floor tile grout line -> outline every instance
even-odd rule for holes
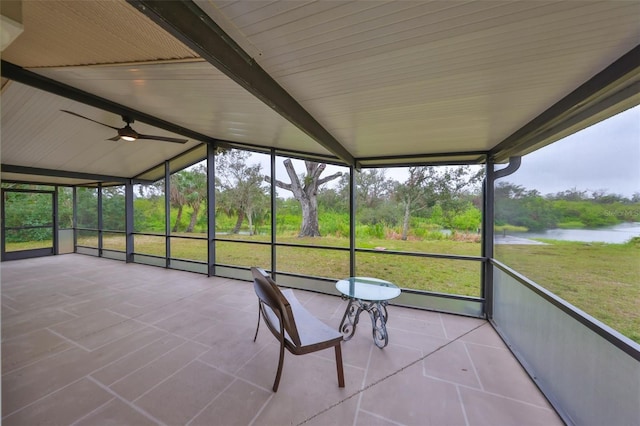
[[[69,425],[72,426],[76,425],[84,419],[88,418],[89,417],[93,414],[97,412],[111,403],[117,399],[112,395],[110,399],[105,402],[92,410],[74,421]]]
[[[181,367],[165,378],[131,401],[133,403],[134,403],[150,393],[164,383],[185,369],[192,364],[196,362],[202,362],[196,357]]]
[[[140,332],[145,329],[144,328],[135,330],[121,336],[119,336],[100,345],[92,349],[86,349],[90,352],[93,352],[102,348],[117,341],[131,336],[135,334],[136,333]],[[93,333],[82,337],[84,338],[91,335],[96,333]],[[127,321],[123,321],[123,322],[115,324],[114,325],[118,325],[123,323]],[[162,330],[160,331],[164,331],[166,330]],[[138,350],[136,348],[136,350],[134,352]],[[106,327],[105,329],[102,330],[106,330]],[[147,324],[142,324],[145,325]]]
[[[31,406],[58,392],[63,390],[75,384],[88,377],[88,375],[84,375],[75,380],[68,383],[61,387],[49,392],[33,401],[15,410],[8,414],[2,416],[2,421],[9,417],[21,411],[26,409]]]
[[[174,337],[180,338],[186,342],[197,344],[208,348],[209,350],[213,348],[211,346],[193,339],[203,333],[200,333],[192,338],[187,337],[180,335],[176,333],[160,327],[156,325],[151,323],[147,323],[140,321],[136,319],[131,320],[135,322],[155,330],[163,332]],[[208,331],[212,328],[217,326],[213,325],[204,331]]]
[[[486,392],[481,389],[477,387],[475,387],[450,380],[444,379],[443,378],[424,373],[423,372],[423,377],[436,381],[453,385],[460,386],[464,388],[482,392]]]
[[[92,352],[92,350],[77,342],[53,330],[48,327],[44,328],[44,330],[46,330],[55,335],[59,337],[76,347],[86,351],[88,352]]]
[[[5,303],[2,303],[0,309],[5,310],[10,310],[14,312],[10,312],[10,314],[19,313],[20,311],[10,306]]]
[[[274,346],[278,345],[274,342],[269,341],[263,343],[255,342],[262,345],[262,347],[258,351],[234,371],[223,369],[216,365],[208,361],[201,359],[202,354],[198,356],[197,360],[230,376],[234,377],[234,379],[242,381],[258,388],[259,389],[269,392],[273,392],[270,388],[266,388],[242,377],[238,375],[238,372],[248,365],[266,349],[270,346]],[[315,357],[314,356],[323,361],[332,362],[333,360],[328,357],[322,357],[316,354],[307,354],[310,356]],[[350,364],[344,364],[345,366],[359,370],[367,370],[365,368]]]
[[[255,415],[248,424],[248,426],[253,426],[259,417],[260,416],[275,397],[275,392],[271,392],[271,394],[263,404],[260,409],[259,409]]]
[[[234,380],[230,380],[232,381],[226,386],[210,401],[192,417],[185,424],[185,426],[190,426],[191,422],[194,420],[225,393],[234,383],[238,381],[238,379],[234,377]],[[219,371],[221,370],[217,369],[215,369]],[[207,365],[209,364],[204,364]]]
[[[390,419],[373,412],[366,410],[362,409],[359,411],[361,411],[368,414],[373,417],[384,420],[386,422],[399,426],[407,426],[403,423],[401,423]]]
[[[431,376],[426,376],[434,380],[452,384],[458,386],[462,389],[467,389],[472,391],[481,392],[487,395],[495,397],[526,405],[532,408],[536,408],[555,413],[555,410],[543,405],[539,405],[519,399],[511,397],[501,394],[494,392],[483,390],[466,385],[447,381]]]
[[[111,328],[118,326],[132,320],[128,318],[126,318],[121,321],[111,324],[99,330],[94,331],[80,337],[78,340],[87,338],[93,336]],[[121,338],[124,338],[136,332],[132,330],[132,332],[120,337],[117,337],[102,344],[93,349],[86,348],[78,343],[76,343],[89,351],[92,351],[100,348]],[[55,333],[61,337],[65,337],[63,335],[47,327],[48,330]],[[107,312],[109,310],[106,308],[105,308],[99,310]],[[69,321],[73,321],[83,317],[80,317],[69,320]],[[121,317],[123,316],[114,312],[111,312]]]
[[[533,408],[537,408],[549,411],[553,411],[546,406],[533,403],[494,392],[483,390],[479,388],[445,379],[435,376],[425,374],[424,377],[440,382],[449,384],[457,386],[463,389],[479,392],[492,396],[527,405]]]
[[[470,333],[485,325],[486,324],[480,324],[452,340],[427,353],[427,354],[391,373],[360,389],[352,394],[322,410],[301,422],[297,424],[299,426],[310,421],[316,417],[334,408],[357,395],[358,395],[369,389],[413,366],[422,361],[431,355],[437,352],[460,339],[461,338]]]
[[[316,359],[328,362],[335,362],[335,356],[322,356],[318,354],[318,352],[314,353],[312,353],[304,354],[312,358],[316,358]],[[343,366],[358,370],[366,370],[366,367],[362,367],[357,365],[351,364],[348,363],[343,361]],[[323,351],[327,352],[333,348],[328,348],[323,350]],[[402,346],[398,345],[396,346],[400,347]],[[413,349],[415,348],[410,348]]]
[[[475,377],[480,387],[480,390],[484,392],[485,388],[483,383],[480,377],[474,361],[472,356],[471,355],[465,342],[463,340],[462,344],[468,359],[471,364]]]
[[[159,337],[142,346],[117,358],[98,368],[93,370],[89,373],[87,375],[93,374],[122,360],[127,357],[137,352],[162,339],[164,337]],[[121,338],[124,338],[128,337],[138,332],[142,330],[137,330]],[[94,351],[100,349],[102,347],[97,347]]]
[[[76,383],[84,378],[87,378],[93,381],[97,380],[90,376],[106,367],[111,365],[136,352],[161,339],[159,338],[155,340],[133,352],[128,353],[112,361],[105,365],[91,371],[85,375],[78,378],[69,383],[49,392],[45,395],[35,400],[5,416],[1,417],[4,418],[15,413],[24,409],[49,396]],[[34,362],[24,366],[25,367],[31,366],[33,364],[64,353],[75,348],[69,348],[65,350],[35,361]],[[18,369],[11,371],[14,372],[20,370]],[[12,374],[10,372],[6,374]]]
[[[467,414],[467,413],[460,389],[460,385],[455,385],[456,393],[457,393],[463,416],[465,423],[466,426],[470,426],[469,420]]]
[[[6,294],[3,294],[2,296],[14,302],[17,302],[17,300],[13,297]],[[16,286],[16,288],[21,288],[18,286]]]
[[[438,313],[438,317],[441,329],[443,332],[445,340],[450,338],[448,334],[447,330],[445,326],[443,317],[441,313]]]
[[[205,320],[215,322],[215,324],[210,325],[205,328],[201,331],[191,337],[181,336],[182,337],[196,342],[198,342],[194,339],[215,327],[219,326],[222,321],[216,318],[215,318],[197,313],[193,313],[190,309],[185,308],[184,310],[176,313],[175,314],[160,320],[154,323],[146,323],[143,321],[137,319],[133,319],[133,320],[143,324],[162,329],[170,333],[176,333],[163,328],[157,324],[176,317],[180,316],[184,316],[184,311],[188,311],[188,312],[198,316],[197,320]],[[187,326],[192,326],[195,324],[191,323]]]
[[[76,319],[81,317],[81,315],[71,312],[67,311],[64,306],[59,308],[57,308],[57,310],[63,313],[70,315],[72,315],[74,318],[71,319]],[[52,324],[50,325],[57,325],[67,321],[63,321],[63,322]]]
[[[367,377],[369,373],[371,365],[371,361],[373,356],[373,346],[370,346],[369,349],[368,357],[361,385],[363,388],[366,384]],[[352,426],[356,426],[363,396],[364,392],[359,394],[355,412],[353,424]]]
[[[65,349],[58,352],[52,353],[47,355],[43,357],[32,361],[24,365],[5,372],[4,370],[2,373],[2,378],[24,368],[30,367],[39,362],[44,361],[55,356],[56,356],[73,349],[79,349],[81,348],[73,347],[69,347]]]
[[[505,346],[504,342],[503,341],[501,345],[494,345],[475,342],[469,341],[464,341],[462,342],[466,344],[464,345],[469,345],[481,347],[485,348],[503,350],[509,352],[510,352],[509,348]]]
[[[196,360],[204,364],[221,372],[222,373],[231,377],[236,381],[240,381],[246,383],[259,389],[268,392],[273,393],[271,389],[266,388],[249,380],[242,377],[233,372],[229,372],[228,370],[221,369],[220,367],[210,363],[208,361],[197,358]]]
[[[137,319],[140,317],[149,314],[170,305],[184,300],[194,296],[210,290],[210,288],[206,288],[201,290],[197,291],[186,296],[180,297],[176,300],[172,300],[162,305],[155,307],[148,312],[134,316],[128,318],[131,320],[136,320],[144,324],[148,324],[143,321]],[[118,312],[113,312],[116,313]]]
[[[48,324],[48,325],[32,329],[32,330],[24,332],[8,338],[3,338],[2,340],[2,344],[9,343],[14,340],[27,336],[36,332],[44,330],[52,326],[54,326],[59,324],[61,323],[57,323],[53,324]],[[11,325],[7,325],[6,322],[3,324],[1,324],[5,327],[11,327]]]
[[[3,342],[17,338],[21,336],[26,335],[44,328],[53,326],[58,325],[71,320],[79,318],[73,314],[65,311],[61,308],[44,308],[44,310],[52,312],[58,312],[63,313],[68,315],[72,315],[76,318],[67,319],[56,322],[52,324],[47,324],[47,326],[34,329],[17,335],[8,339],[3,340]],[[5,323],[2,325],[9,328],[16,325],[11,323],[11,318],[8,325],[6,321],[2,321]],[[21,310],[17,312],[22,312]]]
[[[114,381],[109,384],[108,387],[114,386],[119,382],[125,379],[143,369],[147,367],[161,358],[177,350],[189,342],[185,341],[159,355],[151,360]],[[163,337],[159,337],[161,338],[154,340],[151,344],[144,346],[146,347],[163,339]],[[109,364],[110,365],[115,363],[122,359],[121,358]],[[137,351],[132,352],[126,355],[127,356],[139,351],[135,350]],[[103,370],[102,368],[97,371]],[[93,374],[94,372],[90,373]]]
[[[87,377],[98,386],[110,394],[114,396],[114,398],[119,400],[137,412],[154,421],[159,425],[166,426],[166,424],[155,417],[143,409],[132,402],[130,402],[112,390],[107,386],[104,385],[92,377]]]
[[[399,331],[405,333],[422,337],[438,338],[447,340],[451,337],[447,337],[444,333],[440,335],[433,334],[431,333],[427,333],[416,331],[408,330],[396,327],[390,326],[386,328],[389,331]]]

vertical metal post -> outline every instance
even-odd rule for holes
[[[215,183],[215,156],[217,148],[214,144],[207,144],[207,219],[208,223],[207,230],[207,242],[208,252],[207,263],[208,277],[215,276],[216,251],[215,244],[216,214]]]
[[[52,211],[53,216],[52,221],[53,219],[53,233],[52,237],[53,247],[53,254],[58,256],[59,252],[59,242],[58,235],[59,229],[59,225],[58,194],[59,188],[57,185],[54,187],[53,202],[53,213]]]
[[[1,261],[6,261],[6,239],[5,241],[6,235],[5,227],[6,225],[6,211],[5,213],[6,206],[5,189],[0,187],[0,197],[2,198],[0,215],[1,217],[1,243],[0,241],[1,247]]]
[[[170,162],[165,160],[165,180],[164,185],[165,207],[165,267],[169,268],[171,264],[170,262],[171,250],[170,238],[171,232],[170,210],[171,206],[170,201]]]
[[[72,213],[73,239],[74,253],[77,253],[77,187],[73,185],[72,192]]]
[[[275,279],[277,263],[276,262],[276,223],[277,225],[276,216],[277,213],[276,208],[276,170],[276,161],[275,150],[271,148],[270,157],[270,163],[271,171],[270,169],[271,201],[271,275],[273,279]]]
[[[518,170],[521,164],[521,156],[514,156],[509,158],[509,162],[507,167],[495,171],[495,164],[492,158],[487,158],[487,177],[485,183],[484,192],[485,210],[483,226],[483,249],[482,254],[486,259],[482,294],[485,299],[485,311],[487,319],[493,318],[493,282],[494,284],[493,267],[489,259],[493,259],[495,246],[494,241],[495,201],[495,181],[500,178],[513,174]]]
[[[102,183],[98,183],[97,192],[97,217],[98,239],[98,253],[99,257],[103,257],[103,202]]]
[[[485,258],[482,291],[482,295],[485,300],[485,315],[487,319],[491,319],[493,315],[493,267],[490,261],[494,255],[494,241],[495,191],[495,173],[494,169],[495,165],[493,160],[488,158],[486,164],[486,178],[483,187],[484,206],[482,232],[482,256]]]
[[[128,180],[125,185],[125,215],[126,255],[126,263],[132,263],[134,260],[134,210],[134,193],[133,182],[132,180]]]
[[[355,250],[356,242],[356,212],[357,188],[355,175],[356,171],[355,166],[350,166],[349,195],[349,216],[350,238],[350,262],[349,271],[351,277],[356,276],[356,254]]]

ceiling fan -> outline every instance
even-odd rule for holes
[[[116,127],[106,124],[67,110],[60,110],[63,112],[85,119],[112,129],[116,130],[118,134],[112,138],[108,138],[108,140],[117,141],[121,139],[125,141],[132,142],[139,139],[153,140],[160,141],[184,144],[189,140],[162,136],[157,136],[141,134],[136,131],[129,125],[135,121],[131,118],[123,115],[122,118],[126,125],[121,128]]]

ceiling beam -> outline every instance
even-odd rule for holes
[[[90,173],[65,171],[63,170],[48,169],[15,165],[1,164],[0,166],[0,170],[5,173],[10,173],[32,175],[55,177],[93,181],[98,182],[117,182],[124,183],[128,182],[131,178],[126,178]]]
[[[351,153],[337,140],[282,87],[268,74],[228,35],[205,13],[193,1],[126,0],[156,23],[229,77],[327,149],[349,165],[359,166]]]
[[[1,60],[1,75],[6,78],[63,97],[122,116],[127,116],[137,121],[145,123],[158,128],[196,140],[203,142],[213,143],[217,140],[210,137],[175,124],[162,120],[150,115],[95,95],[68,85],[43,76],[6,61]]]
[[[574,132],[593,124],[589,119],[600,113],[607,112],[611,115],[626,109],[630,99],[638,98],[638,82],[640,78],[640,45],[637,46],[624,55],[576,89],[550,107],[518,130],[496,145],[489,153],[490,158],[496,161],[504,161],[511,156],[523,154],[553,142],[565,136],[566,131],[570,128]],[[611,101],[617,101],[614,106]]]

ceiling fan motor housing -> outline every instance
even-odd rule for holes
[[[137,140],[139,136],[137,132],[130,127],[129,122],[126,126],[118,130],[118,134],[121,138],[125,140],[132,141]]]

